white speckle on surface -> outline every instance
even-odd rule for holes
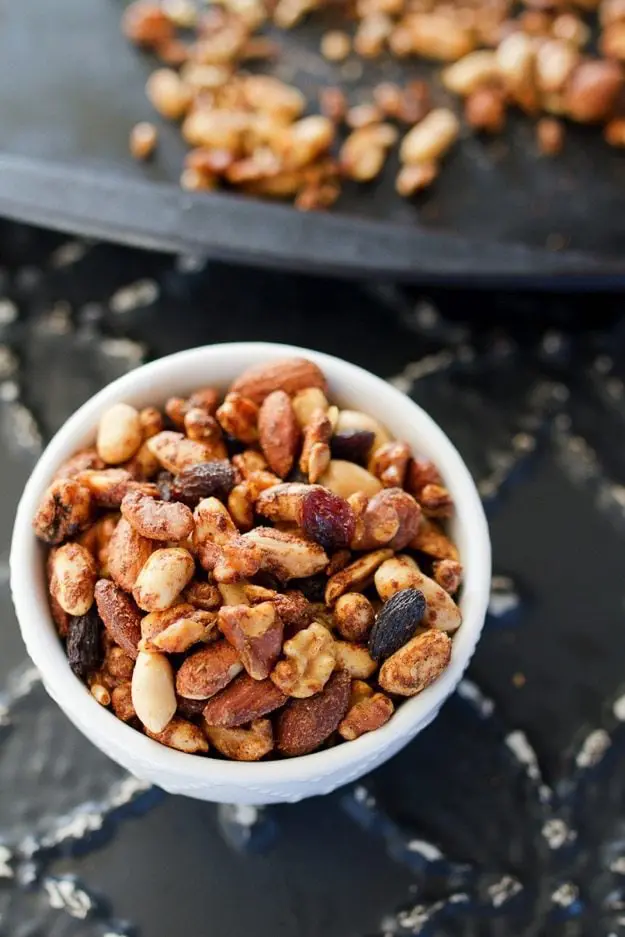
[[[518,880],[509,875],[505,875],[496,882],[487,887],[487,892],[494,908],[498,908],[517,894],[522,890],[522,886]]]
[[[551,898],[552,902],[560,907],[569,907],[578,897],[579,892],[577,886],[570,882],[564,882],[552,893]]]
[[[13,376],[16,372],[18,368],[18,360],[14,353],[7,345],[0,345],[0,380],[5,380]]]
[[[560,849],[565,843],[573,841],[577,836],[561,818],[551,818],[546,821],[542,828],[542,834],[551,849]]]
[[[66,911],[71,916],[81,920],[85,920],[94,907],[91,897],[71,878],[59,877],[46,877],[43,881],[43,886],[47,894],[51,907],[57,909]]]
[[[160,289],[158,284],[155,280],[147,279],[142,279],[121,288],[113,294],[109,303],[111,311],[118,314],[126,314],[136,309],[150,305],[156,301],[160,294]]]
[[[614,715],[617,720],[621,721],[625,721],[625,693],[624,693],[616,699],[613,703],[612,710]]]
[[[58,301],[52,308],[44,312],[35,321],[34,328],[39,332],[43,334],[60,336],[68,334],[72,329],[71,308],[68,302],[64,301]]]
[[[146,350],[143,344],[124,338],[104,338],[100,344],[100,348],[103,355],[120,360],[124,360],[131,366],[135,366],[142,363]]]
[[[0,325],[8,325],[16,321],[18,314],[18,309],[15,303],[11,300],[7,298],[0,298]]]
[[[427,356],[415,362],[408,363],[400,373],[389,380],[392,385],[402,392],[407,393],[410,391],[414,383],[429,375],[445,370],[452,364],[455,359],[453,353],[444,350],[435,354]]]
[[[607,374],[613,367],[613,361],[608,355],[599,355],[594,361],[592,366],[595,371],[600,374]]]
[[[91,246],[87,241],[81,240],[71,240],[62,244],[51,253],[49,257],[49,265],[53,268],[61,268],[69,266],[78,262],[86,255]]]
[[[175,268],[178,272],[183,274],[200,272],[206,265],[209,259],[204,255],[183,254],[177,256],[175,262]]]
[[[27,696],[31,691],[40,681],[40,676],[38,670],[29,663],[21,668],[16,669],[9,678],[6,689],[0,696],[0,726],[5,726],[9,724],[11,709],[17,702]]]
[[[548,355],[553,355],[557,354],[561,351],[563,344],[563,337],[561,333],[553,331],[548,331],[543,337],[541,344],[542,351]]]
[[[12,854],[6,846],[0,845],[0,879],[12,879],[14,876],[13,870],[10,864],[12,859]]]
[[[489,614],[495,617],[501,617],[517,609],[520,604],[520,599],[514,581],[511,577],[500,575],[495,575],[492,579],[488,610]]]
[[[591,732],[583,742],[576,756],[576,763],[579,768],[586,768],[595,766],[601,759],[612,743],[606,731],[602,729],[598,729]]]
[[[507,735],[504,742],[517,760],[525,769],[529,778],[538,783],[538,788],[539,796],[542,802],[548,801],[551,796],[551,790],[543,781],[537,757],[524,732],[520,730],[515,730]]]
[[[457,687],[457,694],[472,704],[482,718],[487,718],[493,715],[495,708],[494,702],[483,694],[479,687],[474,683],[467,679],[463,679]]]
[[[418,853],[424,857],[427,861],[435,861],[443,858],[443,853],[433,844],[427,841],[414,839],[407,842],[406,847],[409,851]]]
[[[0,401],[6,403],[11,403],[16,401],[19,396],[19,388],[17,382],[10,380],[0,382]]]
[[[611,872],[621,875],[625,875],[625,856],[619,856],[611,862],[609,868]]]

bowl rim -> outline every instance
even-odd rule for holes
[[[89,398],[57,431],[38,460],[26,484],[17,509],[10,551],[10,587],[22,635],[30,656],[40,672],[46,689],[91,741],[108,752],[124,750],[129,762],[143,762],[165,775],[183,777],[192,785],[292,784],[344,772],[357,763],[374,763],[377,751],[383,752],[397,739],[407,739],[432,718],[459,681],[473,653],[483,625],[489,597],[491,568],[490,538],[483,507],[469,470],[446,434],[422,408],[393,385],[358,366],[331,355],[298,346],[269,342],[235,342],[200,346],[157,359],[126,373]],[[463,624],[455,636],[451,662],[439,679],[422,693],[403,702],[386,725],[347,744],[288,759],[253,762],[239,762],[194,756],[168,748],[135,730],[98,703],[71,670],[51,617],[42,581],[42,564],[35,573],[33,564],[42,563],[42,549],[32,530],[31,521],[41,496],[59,465],[82,444],[76,440],[93,434],[100,413],[114,402],[135,398],[155,387],[167,373],[223,359],[245,363],[233,364],[231,380],[247,366],[291,356],[307,357],[319,365],[332,385],[333,375],[351,386],[370,389],[381,402],[376,416],[389,405],[416,424],[415,432],[437,450],[437,462],[457,504],[456,525],[471,527],[471,558],[462,557],[466,572],[462,598]]]

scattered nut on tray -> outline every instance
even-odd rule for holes
[[[149,78],[146,91],[153,106],[164,118],[179,122],[182,136],[190,148],[181,172],[181,186],[195,190],[229,187],[256,195],[291,199],[300,210],[327,208],[336,201],[346,180],[369,182],[380,176],[390,150],[399,142],[400,166],[396,181],[397,194],[408,197],[429,187],[438,176],[441,162],[463,133],[502,133],[509,108],[519,110],[536,121],[536,153],[555,158],[564,144],[564,120],[601,125],[606,143],[616,147],[625,147],[624,63],[625,59],[625,11],[622,0],[523,0],[520,4],[507,0],[356,0],[341,5],[334,0],[221,0],[202,10],[190,0],[137,0],[125,10],[122,29],[131,42],[155,55],[161,66]],[[343,15],[345,29],[327,29],[319,50],[328,61],[343,62],[351,56],[374,60],[384,55],[400,59],[424,59],[446,64],[434,81],[463,104],[463,124],[450,105],[433,107],[427,82],[407,81],[404,86],[385,81],[371,88],[370,100],[350,107],[341,87],[322,87],[317,104],[307,101],[299,89],[267,74],[249,74],[249,65],[279,56],[279,44],[261,31],[288,29],[328,8]],[[155,147],[144,126],[131,132],[131,152],[140,160]],[[600,58],[587,49],[598,18]],[[310,105],[320,112],[303,115]]]
[[[453,634],[462,622],[455,598],[463,576],[457,550],[444,529],[455,508],[435,465],[396,439],[371,415],[331,404],[323,372],[307,359],[286,359],[246,370],[222,396],[210,386],[166,401],[163,411],[117,403],[101,416],[93,447],[78,452],[60,468],[44,495],[33,523],[36,534],[48,547],[47,574],[51,612],[74,673],[87,684],[96,700],[119,718],[167,746],[192,754],[211,752],[240,761],[304,754],[378,729],[392,717],[395,706],[435,682],[450,661]]]

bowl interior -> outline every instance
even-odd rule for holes
[[[110,754],[128,750],[127,767],[137,758],[160,764],[164,769],[205,783],[217,777],[224,783],[239,784],[254,776],[268,783],[288,783],[327,771],[348,770],[353,762],[370,762],[377,752],[386,750],[394,738],[409,738],[431,713],[435,713],[457,683],[472,654],[484,620],[490,583],[490,547],[487,527],[481,503],[466,466],[447,437],[423,410],[387,383],[357,367],[330,356],[291,346],[257,343],[239,343],[198,348],[158,360],[122,377],[85,403],[56,434],[35,468],[18,507],[11,554],[11,586],[20,624],[29,653],[40,670],[48,690],[81,729]],[[138,406],[163,403],[170,395],[184,395],[204,384],[224,388],[247,366],[293,355],[305,356],[317,362],[328,378],[331,398],[353,409],[360,409],[380,419],[395,437],[407,441],[415,452],[434,459],[456,503],[456,515],[450,529],[466,570],[461,600],[463,624],[455,636],[451,664],[437,682],[416,697],[405,702],[385,727],[350,743],[290,760],[244,764],[189,756],[161,746],[117,720],[115,716],[100,706],[71,672],[48,611],[42,549],[31,531],[31,521],[41,496],[58,466],[79,448],[93,443],[98,418],[110,404],[122,400]]]

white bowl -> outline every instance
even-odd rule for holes
[[[45,450],[28,481],[17,511],[10,558],[12,594],[27,651],[40,672],[46,689],[70,719],[94,744],[133,774],[169,791],[215,802],[262,804],[293,801],[328,792],[368,772],[388,759],[431,722],[458,683],[473,653],[484,622],[490,587],[490,544],[487,526],[480,499],[467,468],[449,439],[422,409],[386,382],[345,361],[306,349],[276,344],[236,343],[197,348],[166,357],[132,371],[91,398],[61,428]],[[134,730],[98,704],[71,671],[49,613],[44,572],[44,551],[33,534],[31,522],[41,497],[57,468],[79,448],[92,444],[100,414],[115,402],[126,401],[137,406],[164,402],[170,395],[181,395],[208,384],[224,388],[249,365],[295,355],[308,357],[319,365],[328,378],[332,400],[378,417],[397,438],[408,441],[414,452],[430,457],[437,464],[457,506],[452,532],[465,567],[461,604],[464,621],[454,638],[451,663],[441,677],[420,695],[401,704],[389,722],[379,730],[323,751],[296,758],[255,763],[239,763],[185,754],[165,747]]]

